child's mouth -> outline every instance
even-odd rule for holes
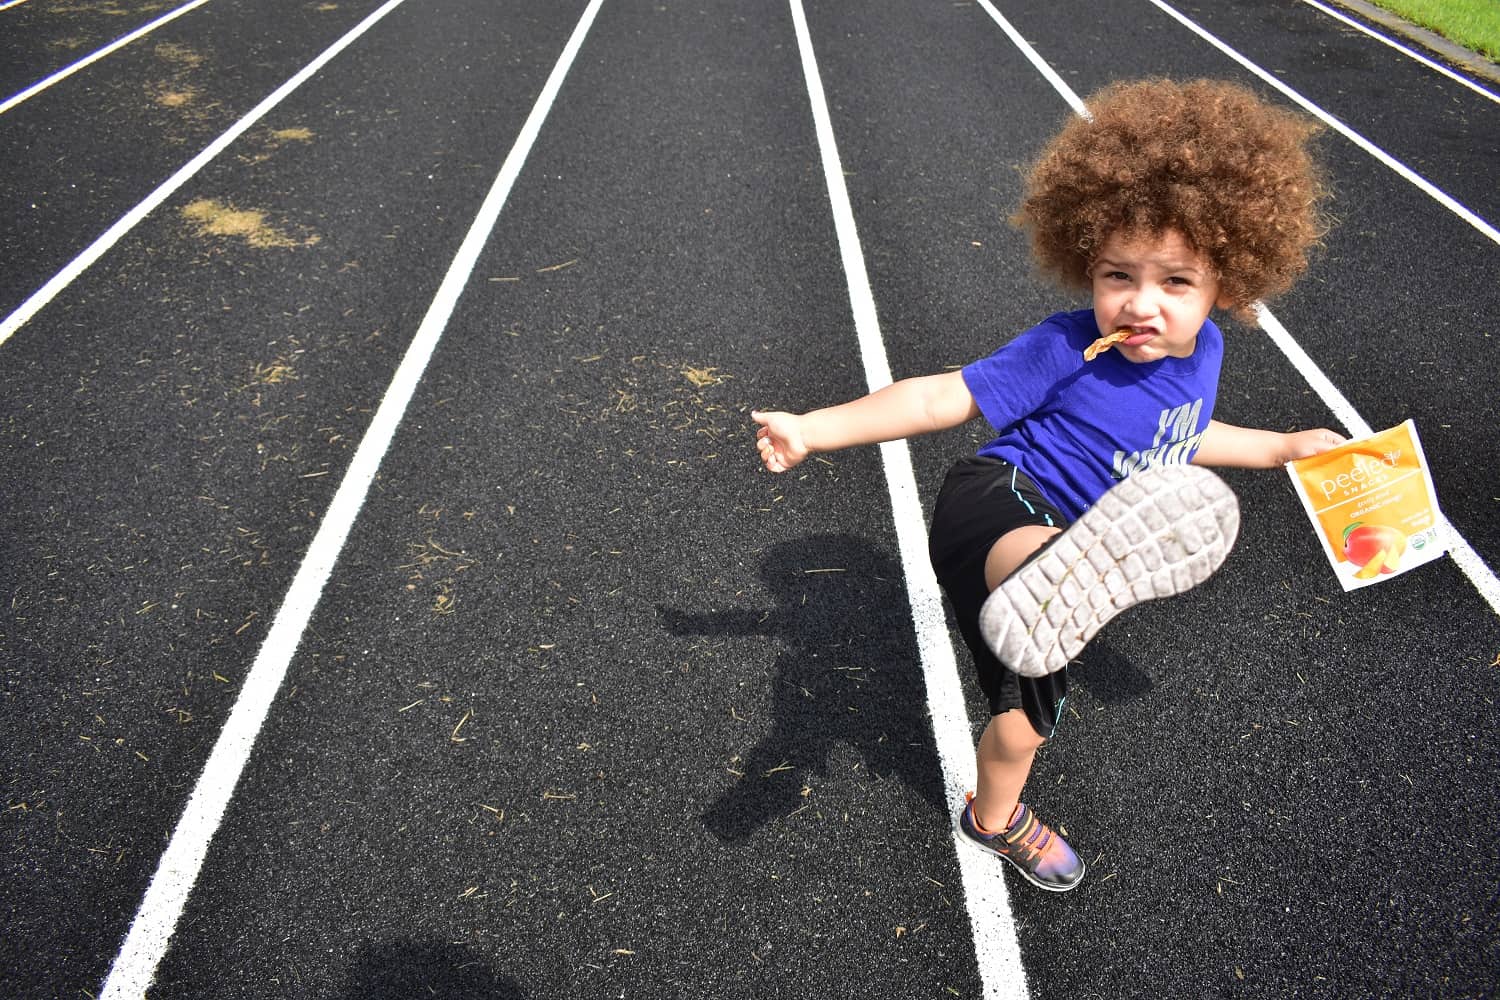
[[[1132,334],[1123,341],[1124,344],[1130,346],[1138,346],[1147,342],[1156,336],[1156,330],[1149,328],[1132,328]]]

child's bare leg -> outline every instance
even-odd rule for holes
[[[1056,834],[1019,800],[1038,750],[1045,740],[1025,707],[1014,707],[992,716],[976,749],[976,786],[959,821],[960,832],[971,842],[1009,862],[1027,881],[1044,890],[1059,892],[1075,888],[1084,877],[1086,866],[1064,839]],[[1032,573],[1032,558],[1048,559],[1060,529],[1042,524],[1029,524],[1006,531],[985,553],[984,588],[988,596],[977,622],[986,645],[993,646],[983,628],[983,609],[989,607],[1017,575]],[[1013,697],[1044,715],[1051,699],[1058,705],[1066,684],[1056,679],[1038,682],[1029,677],[994,677],[1003,686],[990,694],[1013,706]],[[995,663],[987,659],[981,669],[1008,670],[1006,660]],[[965,592],[970,602],[975,589],[970,575]]]
[[[1016,708],[992,717],[979,742],[977,753],[977,784],[972,804],[975,818],[983,829],[990,832],[1001,832],[1005,830],[1018,803],[1037,750],[1045,741],[1033,728],[1024,711]]]
[[[974,814],[980,826],[992,832],[1004,831],[1017,804],[1037,750],[1045,741],[1034,729],[1023,710],[1016,708],[992,717],[981,738],[977,750],[977,783],[973,802]],[[1060,530],[1053,527],[1029,525],[1008,532],[995,542],[986,559],[985,571],[987,587],[992,591]]]

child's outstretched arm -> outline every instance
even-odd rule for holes
[[[1324,452],[1344,443],[1347,439],[1337,432],[1324,428],[1285,433],[1242,427],[1211,419],[1192,461],[1195,465],[1258,468],[1275,468],[1288,462]]]
[[[762,460],[768,470],[779,473],[795,467],[811,453],[832,451],[856,445],[880,443],[958,426],[979,415],[979,409],[959,371],[902,380],[856,400],[803,414],[775,411],[753,411],[751,417],[759,426],[756,443]]]

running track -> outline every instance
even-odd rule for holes
[[[22,996],[225,997],[860,996],[864,997],[1489,996],[1499,976],[1494,730],[1500,648],[1494,375],[1500,106],[1483,81],[1468,86],[1301,1],[1216,5],[1025,3],[483,3],[473,0],[205,3],[174,11],[31,0],[0,8],[0,380],[6,859],[0,993]],[[922,566],[922,515],[946,466],[982,429],[826,457],[785,478],[757,471],[747,410],[835,402],[878,382],[965,363],[1066,302],[1033,275],[1008,214],[1023,165],[1082,95],[1115,77],[1228,76],[1330,120],[1321,144],[1339,221],[1306,281],[1271,308],[1274,335],[1232,325],[1219,417],[1274,428],[1419,425],[1459,556],[1348,596],[1337,589],[1283,473],[1233,473],[1246,527],[1226,570],[1185,601],[1135,610],[1101,635],[1076,666],[1072,718],[1039,762],[1028,794],[1092,863],[1084,888],[1047,898],[954,845],[950,822],[982,713]],[[150,30],[66,75],[54,74],[148,25]]]

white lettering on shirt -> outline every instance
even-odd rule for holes
[[[1192,402],[1166,409],[1161,412],[1151,448],[1128,454],[1122,451],[1115,451],[1113,463],[1113,476],[1122,480],[1133,473],[1149,467],[1174,464],[1185,464],[1201,442],[1202,432],[1197,430],[1202,404],[1200,398]]]

